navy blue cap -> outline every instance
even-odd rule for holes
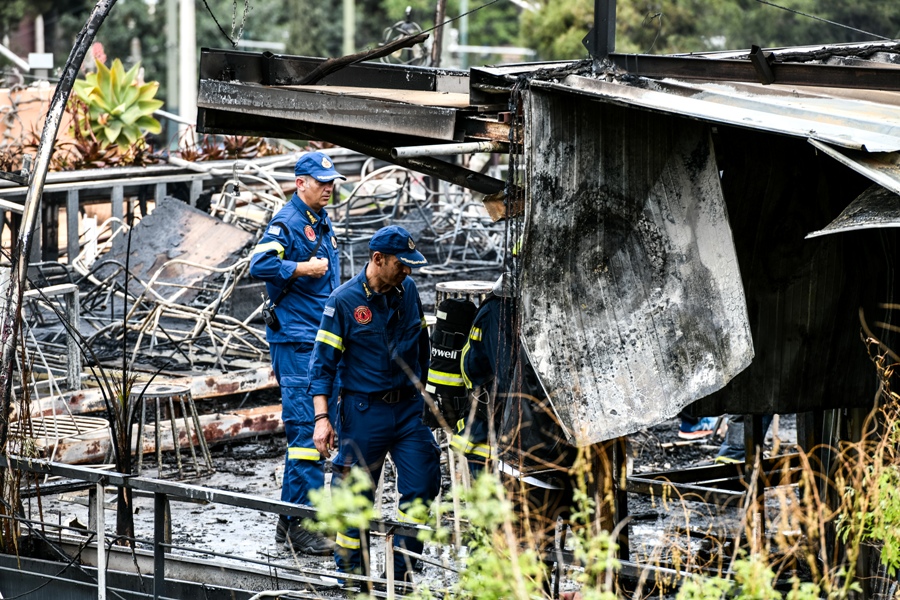
[[[327,155],[321,152],[311,152],[303,155],[295,164],[295,176],[308,175],[323,183],[327,183],[339,178],[347,179],[335,169],[332,161]]]
[[[408,231],[398,226],[392,225],[381,228],[373,235],[369,243],[370,250],[382,252],[383,254],[394,255],[403,263],[412,268],[419,267],[428,263],[425,257],[416,249],[416,245]]]

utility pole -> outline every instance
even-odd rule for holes
[[[446,10],[446,0],[438,0],[436,9],[435,22],[436,28],[434,32],[434,39],[432,48],[431,67],[439,68],[441,64],[441,58],[443,41],[444,29],[442,24],[445,20]]]
[[[467,46],[469,42],[468,41],[469,17],[467,13],[469,12],[469,0],[460,0],[459,38],[459,45],[463,46]],[[469,67],[469,52],[460,52],[460,67],[465,70]]]
[[[343,0],[343,48],[342,55],[347,56],[355,53],[355,0]]]
[[[166,0],[166,23],[165,27],[166,39],[166,111],[175,114],[179,114],[179,87],[178,83],[179,73],[178,44],[178,0]],[[178,128],[177,124],[169,120],[167,124],[166,136],[170,144],[177,140]]]
[[[178,59],[180,67],[179,72],[179,115],[191,123],[196,123],[197,109],[196,102],[198,87],[196,36],[196,11],[194,0],[181,0],[180,4],[179,25],[179,54]]]

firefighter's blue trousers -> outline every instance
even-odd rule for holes
[[[346,470],[355,465],[368,471],[374,486],[368,496],[372,499],[386,456],[389,452],[397,470],[397,490],[400,497],[397,521],[422,524],[424,520],[404,512],[419,498],[428,507],[440,490],[440,450],[431,432],[422,422],[423,400],[420,395],[392,404],[376,399],[370,399],[367,394],[356,394],[345,390],[342,395],[340,414],[340,450],[335,462],[336,471]],[[361,544],[361,532],[353,527],[337,535],[335,558],[339,570],[343,572],[368,572],[368,560],[363,561],[362,550],[370,547],[366,531],[365,544]],[[422,553],[423,543],[414,537],[394,536],[394,545],[416,553]],[[396,577],[401,578],[411,567],[411,560],[400,553],[394,553],[394,570]]]
[[[281,497],[282,501],[306,505],[310,504],[308,492],[324,486],[324,460],[316,449],[312,439],[314,428],[314,409],[312,397],[307,392],[308,384],[307,371],[313,344],[303,343],[272,343],[270,347],[273,369],[281,388],[282,414],[287,441],[287,447]],[[335,424],[336,402],[332,399],[328,402],[332,415],[331,422]]]

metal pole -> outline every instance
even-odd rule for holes
[[[392,158],[402,158],[453,155],[465,154],[483,152],[506,152],[508,148],[508,144],[503,142],[489,141],[478,141],[474,142],[443,144],[438,144],[417,146],[395,147],[390,150]]]
[[[594,26],[582,42],[593,58],[601,61],[607,59],[609,55],[615,51],[616,4],[616,0],[594,0]]]
[[[98,600],[106,600],[106,575],[107,559],[105,549],[105,496],[104,481],[102,480],[95,484],[95,526],[97,549],[97,570],[98,592]]]
[[[460,14],[459,25],[459,46],[468,46],[468,24],[469,17],[467,13],[469,12],[469,0],[460,0],[460,5],[459,10]],[[466,52],[460,52],[460,67],[465,70],[469,68],[469,54]]]
[[[0,318],[0,392],[2,396],[2,406],[0,410],[0,450],[5,449],[8,431],[8,415],[10,409],[16,342],[20,324],[21,306],[27,271],[28,258],[33,239],[34,226],[40,210],[41,198],[54,145],[66,105],[80,67],[96,35],[97,31],[115,4],[117,0],[98,0],[87,21],[78,36],[67,61],[52,98],[43,129],[23,210],[23,215],[19,236],[11,257],[13,271],[8,289],[2,305],[6,308]]]
[[[78,331],[80,316],[79,292],[77,287],[70,292],[68,292],[64,295],[65,307],[65,315],[71,329],[67,336],[67,388],[70,390],[81,390],[82,352],[77,337],[74,332]]]
[[[157,600],[165,594],[165,548],[164,544],[166,540],[166,527],[168,503],[165,493],[155,492],[154,498],[154,599]]]
[[[443,24],[445,20],[446,10],[446,0],[437,0],[435,20],[436,28],[433,35],[433,43],[431,59],[431,66],[435,68],[439,68],[441,64],[441,58],[444,33],[444,29]]]

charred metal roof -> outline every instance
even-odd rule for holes
[[[357,64],[332,73],[313,86],[297,85],[323,59],[205,49],[201,56],[198,128],[209,133],[252,133],[283,137],[302,136],[328,141],[433,174],[489,194],[503,188],[501,183],[456,168],[435,164],[433,160],[403,161],[388,157],[390,147],[451,141],[510,140],[509,98],[512,87],[525,78],[529,85],[587,96],[602,101],[727,125],[804,138],[824,146],[835,158],[892,190],[900,192],[900,176],[895,171],[893,154],[877,160],[879,167],[872,167],[872,153],[897,153],[900,149],[900,42],[882,42],[660,56],[612,54],[604,65],[590,61],[514,64],[459,71],[385,64]]]

